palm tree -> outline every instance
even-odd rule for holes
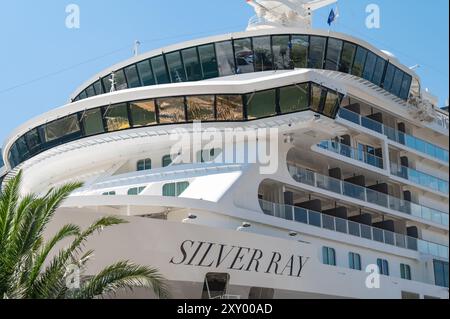
[[[79,269],[80,276],[84,273],[88,261],[93,254],[92,250],[83,253],[84,245],[89,237],[95,233],[102,231],[105,227],[127,223],[123,220],[115,217],[105,217],[98,220],[85,230],[74,224],[68,224],[61,228],[49,241],[45,242],[43,235],[47,225],[51,220],[58,206],[67,198],[70,193],[83,184],[77,183],[71,183],[56,189],[52,189],[43,197],[32,194],[21,197],[19,194],[22,172],[10,180],[0,192],[0,298],[29,299],[90,299],[114,294],[122,289],[131,289],[138,287],[152,288],[157,297],[164,298],[168,297],[168,293],[164,279],[155,268],[136,265],[128,261],[121,261],[107,267],[94,276],[90,277],[81,277],[79,286],[74,288],[72,284],[76,283],[73,270]],[[49,257],[57,244],[68,240],[72,241],[67,247]]]

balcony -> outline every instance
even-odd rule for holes
[[[443,212],[394,197],[390,195],[383,193],[364,187],[348,182],[322,175],[306,169],[292,165],[288,165],[289,172],[295,181],[304,184],[332,192],[344,196],[379,206],[399,212],[417,217],[427,221],[445,226],[449,226],[449,215]]]
[[[333,141],[323,141],[317,146],[323,149],[328,150],[340,155],[356,160],[375,167],[382,169],[384,168],[383,159],[375,155],[356,149],[344,144]]]
[[[449,163],[449,151],[423,140],[399,131],[393,128],[386,126],[381,123],[360,115],[342,107],[339,112],[339,117],[346,120],[371,130],[384,135],[388,137],[388,139],[413,149],[428,156],[432,157],[443,162]]]
[[[271,216],[309,225],[369,240],[415,251],[424,254],[446,259],[449,259],[448,246],[441,245],[416,238],[378,228],[344,219],[328,215],[298,207],[287,205],[274,203],[260,200],[260,205],[264,213]]]
[[[422,186],[433,189],[433,190],[438,191],[445,194],[449,194],[449,185],[448,181],[443,180],[439,178],[416,170],[411,168],[400,165],[395,163],[391,163],[391,173],[396,176],[405,179]]]

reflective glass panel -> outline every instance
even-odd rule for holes
[[[308,64],[308,57],[309,37],[307,36],[292,36],[291,45],[292,46],[291,53],[292,62],[294,63],[294,67],[297,68],[306,68]]]
[[[390,91],[392,85],[395,72],[395,68],[396,69],[393,65],[389,63],[387,68],[385,77],[383,85],[383,88],[388,91]]]
[[[393,94],[398,96],[400,92],[401,87],[404,73],[400,69],[396,69],[395,73],[394,78],[390,92]]]
[[[369,81],[371,81],[373,77],[373,75],[375,68],[377,57],[374,53],[370,52],[368,52],[364,69],[363,74],[363,78]]]
[[[215,99],[213,95],[209,96],[193,96],[187,97],[187,109],[188,121],[212,121],[215,119],[214,112],[214,105]]]
[[[183,82],[187,81],[186,80],[186,76],[182,61],[181,60],[180,52],[176,51],[165,55],[170,76],[172,83]]]
[[[255,58],[255,71],[265,71],[273,69],[273,60],[270,40],[270,36],[266,36],[262,37],[253,37],[253,47]]]
[[[199,46],[198,49],[202,70],[204,80],[205,79],[213,78],[219,76],[218,71],[215,49],[213,44],[208,44],[210,45]]]
[[[182,56],[187,77],[188,81],[197,81],[202,79],[201,65],[200,64],[197,52],[197,48],[195,46],[194,48],[186,49],[181,51]]]
[[[104,132],[104,128],[102,116],[100,107],[95,109],[87,110],[82,114],[82,123],[84,131],[85,136],[89,136],[97,134],[102,133]]]
[[[326,42],[326,38],[324,37],[311,36],[310,38],[309,57],[309,63],[308,68],[323,69],[325,50]]]
[[[329,70],[338,70],[338,66],[340,65],[340,58],[343,45],[343,41],[331,38],[330,37],[328,41],[327,52],[326,63],[325,68]]]
[[[102,85],[100,81],[100,80],[94,83],[95,94],[98,95],[102,94],[103,92]]]
[[[129,121],[128,119],[127,104],[124,103],[122,104],[113,105],[109,107],[105,107],[104,119],[105,119],[108,132],[116,131],[126,129],[130,127]]]
[[[249,120],[254,119],[275,115],[276,113],[276,100],[275,102],[276,94],[276,90],[267,90],[269,91],[264,91],[250,94],[246,95],[247,101],[247,117]]]
[[[299,84],[292,86],[280,88],[280,105],[281,113],[287,113],[305,110],[308,109],[309,84],[305,83],[306,84]]]
[[[357,49],[355,58],[354,63],[352,69],[352,74],[359,77],[362,77],[364,69],[364,67],[367,55],[367,50],[361,47],[358,47]]]
[[[173,98],[165,98],[157,100],[159,113],[159,123],[163,124],[168,123],[176,123],[185,122],[185,116],[184,97],[175,97]]]
[[[87,97],[91,97],[95,96],[95,91],[93,85],[89,86],[86,90]]]
[[[339,104],[338,98],[339,98],[337,94],[333,92],[329,91],[328,92],[325,101],[324,109],[323,110],[323,114],[329,117],[335,117],[338,107],[338,102]]]
[[[290,35],[280,35],[278,36],[272,36],[272,47],[274,62],[274,69],[279,70],[283,70],[290,69],[294,66],[291,66],[290,49]]]
[[[45,140],[48,142],[55,140],[74,133],[80,132],[80,128],[77,115],[76,114],[55,121],[45,125],[45,130],[44,128],[45,136]]]
[[[122,90],[127,89],[127,84],[124,72],[123,70],[119,70],[115,72],[114,71],[115,77],[116,90],[118,91]]]
[[[339,68],[339,72],[350,73],[352,66],[352,65],[356,51],[356,45],[346,42],[345,42],[343,46],[342,56],[341,59]]]
[[[129,88],[133,88],[140,87],[141,85],[139,77],[137,71],[136,65],[132,65],[126,68],[125,69],[125,73],[129,87]]]
[[[373,83],[379,86],[381,85],[383,75],[386,64],[386,61],[382,58],[378,57],[377,60],[372,80]]]
[[[219,73],[219,76],[226,76],[235,74],[235,66],[233,48],[231,41],[220,42],[215,44],[217,57],[217,61]]]
[[[154,76],[156,80],[156,84],[163,84],[170,83],[170,79],[167,71],[163,56],[159,56],[151,59],[151,64],[153,71]]]
[[[156,113],[155,104],[154,100],[146,100],[148,101],[130,102],[130,110],[133,127],[137,127],[148,126],[157,124],[156,117]]]
[[[149,60],[145,60],[137,64],[137,66],[141,82],[144,86],[154,85],[155,84],[155,80],[154,78],[152,69]]]
[[[252,43],[250,38],[234,40],[234,46],[237,74],[254,72],[254,57],[252,47]]]
[[[37,129],[33,129],[25,135],[27,144],[30,151],[30,153],[34,153],[39,147],[42,142],[38,131]],[[0,161],[1,159],[1,153],[0,155]]]
[[[103,84],[104,89],[105,87],[106,93],[109,93],[111,90],[111,75],[110,75],[106,77],[105,76],[102,80]],[[80,97],[81,99],[81,96]]]
[[[322,108],[322,88],[319,86],[315,84],[312,84],[311,89],[311,109],[316,112],[321,112]]]
[[[403,78],[403,79],[399,95],[399,97],[403,99],[407,99],[409,96],[409,91],[411,86],[412,78],[410,75],[406,74],[405,74]]]
[[[243,110],[242,95],[216,95],[217,113],[217,121],[230,121],[243,120]]]

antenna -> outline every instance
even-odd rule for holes
[[[414,70],[419,68],[422,66],[418,64],[415,65],[408,68],[411,70]]]
[[[139,54],[139,48],[141,44],[141,42],[137,40],[134,43],[133,52],[133,56],[138,56]]]
[[[115,92],[116,90],[115,72],[113,71],[111,74],[111,78],[108,80],[111,82],[111,86],[110,93]]]

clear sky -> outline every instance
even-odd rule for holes
[[[212,35],[245,30],[249,18],[255,13],[243,0],[71,0],[3,0],[0,4],[0,32],[1,36],[0,65],[0,147],[13,129],[27,120],[48,110],[64,105],[73,91],[86,80],[104,68],[131,57],[133,42],[137,39],[142,42],[141,52],[186,40]],[[406,65],[422,65],[416,72],[421,76],[423,85],[440,98],[440,107],[448,100],[449,40],[449,0],[416,1],[406,0],[339,0],[340,18],[331,30],[350,34],[367,41],[379,48],[391,51]],[[80,29],[66,29],[66,6],[72,3],[79,5],[81,13]],[[381,29],[366,29],[366,6],[373,3],[380,7]],[[317,12],[314,22],[315,27],[328,29],[326,22],[330,8],[324,8]]]

